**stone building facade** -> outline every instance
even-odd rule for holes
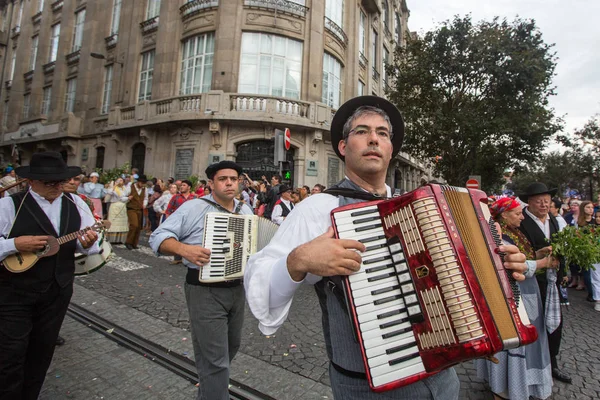
[[[387,81],[383,65],[393,56],[393,46],[405,40],[409,12],[404,0],[62,0],[16,0],[5,2],[1,15],[0,54],[2,65],[0,163],[13,160],[26,165],[34,151],[53,150],[61,152],[69,164],[85,166],[88,172],[96,168],[110,169],[128,162],[151,176],[183,178],[195,173],[201,177],[207,165],[222,159],[238,160],[254,178],[280,171],[273,161],[274,131],[290,129],[291,147],[282,166],[294,186],[321,184],[330,185],[343,177],[343,166],[330,147],[329,125],[336,108],[348,99],[361,94],[385,95]],[[408,191],[418,186],[427,169],[403,152],[390,165],[388,184]]]

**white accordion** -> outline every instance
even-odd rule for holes
[[[266,246],[277,231],[278,225],[267,219],[254,215],[245,215],[218,213],[206,213],[204,225],[204,231],[203,246],[211,251],[210,261],[200,269],[199,281],[205,283],[214,283],[242,278],[244,274],[244,269],[249,257]]]

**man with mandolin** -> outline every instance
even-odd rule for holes
[[[0,199],[0,298],[0,400],[11,399],[37,399],[53,356],[56,340],[73,291],[74,263],[75,252],[93,254],[99,251],[96,230],[100,228],[84,201],[79,197],[64,193],[62,185],[72,177],[82,174],[79,167],[67,166],[59,153],[55,152],[33,153],[30,165],[16,169],[17,176],[28,179],[29,189]]]

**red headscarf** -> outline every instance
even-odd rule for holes
[[[503,212],[511,210],[521,206],[518,200],[514,197],[504,197],[495,201],[490,207],[490,211],[494,219],[497,220],[498,218]]]

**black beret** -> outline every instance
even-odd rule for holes
[[[242,167],[232,161],[227,161],[222,161],[218,163],[208,166],[205,171],[206,176],[211,180],[213,179],[215,174],[220,170],[225,169],[232,169],[236,171],[239,176],[242,172]]]

